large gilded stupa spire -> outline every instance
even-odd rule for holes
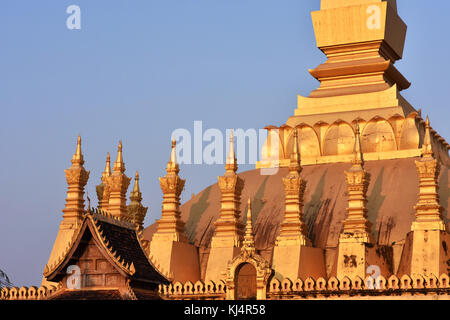
[[[123,160],[122,147],[122,140],[119,143],[116,161],[114,162],[113,172],[109,178],[108,176],[107,182],[110,193],[108,207],[108,212],[114,216],[120,218],[129,219],[128,211],[126,205],[126,195],[128,187],[130,183],[131,179],[124,174],[125,170],[125,164]]]
[[[311,12],[317,47],[327,56],[327,61],[308,72],[319,81],[319,87],[306,96],[299,95],[297,106],[293,116],[280,126],[266,126],[269,136],[263,150],[270,150],[274,140],[280,151],[274,157],[279,159],[264,159],[257,163],[257,168],[288,167],[290,163],[291,128],[299,128],[302,147],[302,165],[310,165],[347,162],[352,162],[355,135],[353,124],[358,121],[361,127],[361,147],[366,161],[413,158],[421,155],[420,145],[423,129],[419,124],[422,120],[419,112],[402,97],[401,92],[411,85],[397,68],[396,63],[403,55],[407,26],[398,15],[396,0],[322,0],[320,10]],[[447,163],[449,145],[443,138],[435,136],[439,149],[443,151],[439,158],[442,163]]]

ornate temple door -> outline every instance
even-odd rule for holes
[[[237,269],[236,282],[236,299],[256,299],[257,295],[256,276],[256,269],[250,263],[245,263]]]

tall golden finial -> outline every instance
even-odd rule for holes
[[[82,165],[84,164],[84,160],[81,149],[81,137],[82,136],[78,135],[77,142],[77,146],[75,154],[74,154],[71,162],[73,163],[71,164],[77,164]]]
[[[142,195],[140,191],[139,182],[139,175],[136,170],[135,181],[133,189],[130,195],[130,203],[128,206],[128,212],[130,219],[131,217],[132,222],[139,226],[139,229],[143,230],[143,222],[145,218],[148,208],[143,206],[141,202],[142,200]]]
[[[122,147],[122,141],[119,142],[117,157],[116,160],[114,164],[114,169],[113,167],[114,172],[121,172],[121,173],[125,172],[125,165],[123,160]]]
[[[422,148],[422,156],[425,157],[433,157],[433,154],[431,142],[431,135],[430,128],[431,130],[429,118],[427,115],[425,126],[425,133],[424,140]]]
[[[237,160],[235,155],[234,144],[234,134],[232,129],[230,133],[229,152],[226,160],[226,164],[225,167],[227,172],[236,172],[238,167],[237,166]]]
[[[359,124],[360,123],[356,122],[356,134],[354,148],[354,158],[352,162],[355,165],[363,165],[364,161],[363,160],[361,144],[360,135],[360,129]]]

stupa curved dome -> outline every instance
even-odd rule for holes
[[[370,182],[367,194],[368,219],[372,224],[371,231],[375,241],[381,245],[394,245],[394,263],[398,265],[406,234],[411,230],[411,225],[415,218],[415,207],[419,190],[419,181],[415,165],[415,158],[390,160],[367,161],[364,167],[370,174]],[[350,169],[351,163],[336,163],[319,165],[304,166],[301,175],[306,182],[304,198],[304,210],[307,233],[314,246],[325,249],[326,254],[327,268],[332,268],[334,257],[342,227],[342,223],[347,214],[348,197],[344,171]],[[282,178],[288,174],[288,168],[280,168],[275,175],[262,175],[259,169],[243,172],[238,175],[246,181],[241,198],[241,219],[244,223],[248,197],[252,197],[252,210],[254,222],[255,244],[261,255],[270,261],[275,243],[284,214],[285,200]],[[213,184],[202,191],[181,206],[181,219],[186,223],[185,232],[190,241],[200,249],[203,271],[207,260],[208,249],[214,232],[214,223],[219,218],[221,194],[217,183]],[[447,225],[449,220],[447,208],[450,198],[449,169],[442,165],[439,180],[441,204],[445,209]],[[156,223],[145,229],[144,238],[150,241],[156,228]]]

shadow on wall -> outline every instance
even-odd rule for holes
[[[304,213],[305,211],[305,221],[307,229],[307,235],[310,240],[314,242],[313,236],[314,226],[316,222],[319,212],[324,202],[322,199],[324,192],[325,184],[325,180],[328,170],[326,170],[319,181],[313,194],[311,197],[311,199],[305,206]]]
[[[260,187],[258,189],[255,195],[251,198],[252,204],[252,224],[255,226],[259,214],[262,210],[264,208],[265,202],[263,199],[267,182],[269,178],[269,176],[267,176],[264,180]],[[247,219],[248,205],[248,203],[245,208],[245,214],[241,214],[242,217],[243,215],[243,223],[245,224]]]
[[[449,173],[449,169],[446,167],[441,167],[441,174],[439,182],[439,193],[440,203],[441,205],[444,209],[443,214],[443,218],[445,223],[448,224],[450,221],[448,210],[448,200],[450,196],[449,180],[448,177]]]
[[[382,195],[382,186],[383,182],[384,168],[382,168],[373,186],[372,191],[367,198],[368,219],[371,224],[371,233],[374,239],[378,239],[378,233],[376,225],[380,210],[383,203],[386,197],[386,196]]]
[[[212,187],[213,186],[209,186],[202,194],[197,202],[192,205],[190,210],[189,217],[186,223],[185,228],[185,232],[192,244],[195,239],[197,234],[196,230],[199,222],[204,212],[206,211],[210,204],[207,200],[208,200]]]

